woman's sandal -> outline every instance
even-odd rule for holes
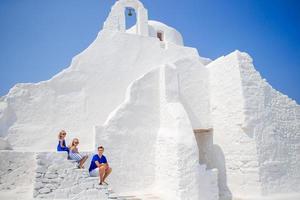
[[[105,185],[109,185],[107,182],[103,181],[103,182]]]

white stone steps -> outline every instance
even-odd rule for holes
[[[89,174],[88,169],[80,169],[77,167],[77,163],[66,159],[66,155],[59,153],[38,153],[36,157],[37,161],[37,167],[35,173],[36,173],[34,183],[34,198],[53,199],[68,199],[77,200],[100,199],[104,200],[115,199],[119,199],[117,194],[114,193],[112,189],[105,185],[99,185],[99,177],[90,177]]]
[[[122,195],[118,196],[118,199],[121,200],[160,200],[162,199],[156,196],[157,195],[149,194],[125,194],[127,195]]]
[[[89,174],[88,169],[78,169],[75,163],[69,160],[67,160],[63,154],[49,153],[41,153],[36,156],[37,158],[37,166],[34,187],[34,198],[52,199],[59,200],[57,199],[74,200],[93,200],[97,199],[106,200],[159,200],[161,199],[151,194],[145,194],[119,195],[114,192],[109,186],[105,185],[99,185],[99,177],[90,177]]]

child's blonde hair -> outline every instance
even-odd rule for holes
[[[77,140],[79,143],[79,139],[78,138],[75,138],[72,140],[72,144],[71,142],[70,148],[75,146],[75,141]]]

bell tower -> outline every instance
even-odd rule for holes
[[[148,27],[148,13],[141,2],[137,0],[119,0],[114,4],[108,17],[104,23],[103,28],[105,30],[118,31],[122,32],[126,32],[126,24],[125,9],[131,8],[136,14],[137,19],[136,22],[136,34],[144,36],[149,36]]]

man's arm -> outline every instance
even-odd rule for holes
[[[105,163],[108,168],[109,168],[109,165],[107,159],[105,157]]]
[[[98,168],[102,166],[105,166],[107,169],[109,166],[108,164],[106,160],[106,163],[99,163],[99,161],[95,161],[95,165],[96,164]]]
[[[99,163],[99,161],[95,161],[95,163],[97,166],[98,167],[104,166],[108,163]]]

